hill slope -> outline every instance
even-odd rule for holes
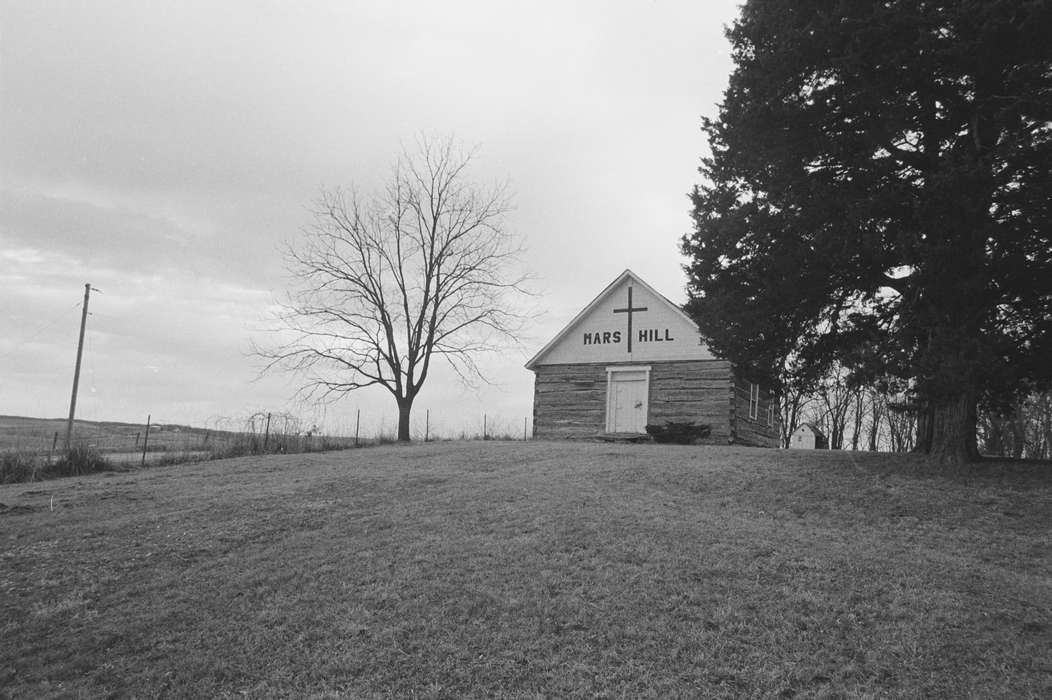
[[[724,697],[813,695],[967,697],[1042,697],[1051,693],[1052,557],[1048,545],[1052,492],[1048,470],[988,466],[989,476],[948,477],[907,472],[898,457],[731,448],[549,443],[438,443],[321,454],[236,459],[141,472],[0,487],[0,688],[16,696],[134,695],[315,695]]]

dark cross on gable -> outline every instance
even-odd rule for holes
[[[632,302],[633,287],[630,285],[628,288],[628,303],[627,308],[614,309],[613,313],[627,313],[627,335],[628,341],[627,350],[630,354],[632,351],[632,338],[633,334],[632,325],[632,313],[638,311],[647,311],[648,307],[633,307]]]

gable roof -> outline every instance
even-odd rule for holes
[[[826,439],[824,433],[814,423],[808,422],[804,422],[799,425],[796,430],[800,430],[806,428],[810,430],[817,438],[822,440]]]
[[[626,269],[606,287],[534,356],[525,364],[525,368],[532,370],[546,354],[560,342],[581,320],[587,316],[616,288],[628,278],[646,290],[676,314],[697,330],[697,324],[682,309],[641,279],[638,275],[629,269]]]

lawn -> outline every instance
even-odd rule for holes
[[[712,447],[546,443],[471,442],[382,447],[333,453],[246,458],[0,487],[0,696],[23,697],[472,697],[1052,697],[1052,467],[990,464],[965,476],[932,475],[904,457]]]

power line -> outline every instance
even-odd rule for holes
[[[13,340],[13,347],[0,355],[0,359],[5,359],[13,354],[23,346],[36,340],[46,331],[67,320],[64,316],[50,319],[45,319],[41,321],[25,336],[21,338],[17,338]],[[71,309],[75,309],[80,307],[83,302],[79,301],[67,308]]]

